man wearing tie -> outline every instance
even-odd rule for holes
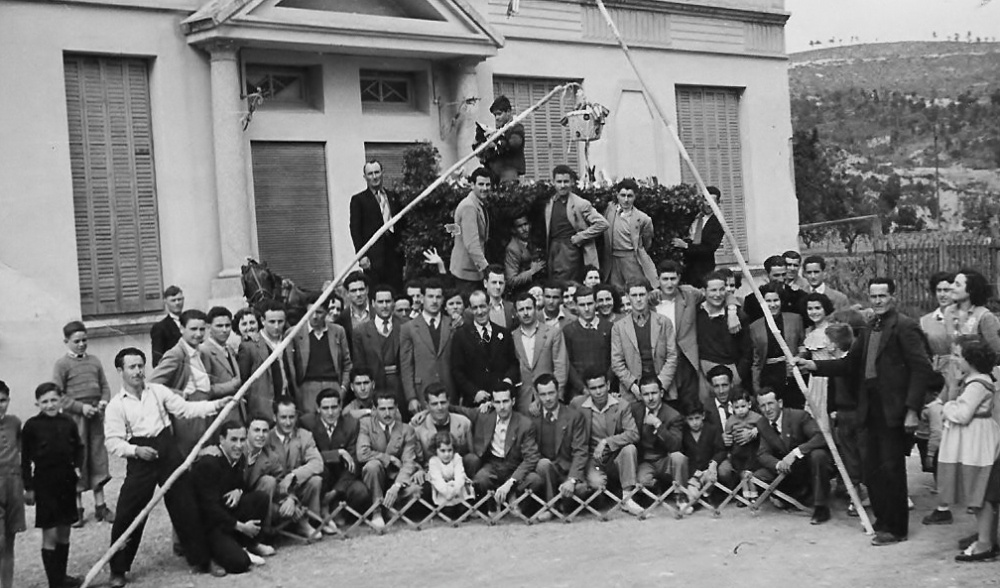
[[[704,286],[703,280],[704,276],[715,269],[715,253],[724,238],[724,233],[720,221],[710,212],[705,214],[699,214],[693,222],[689,230],[689,235],[687,239],[674,238],[672,243],[675,247],[684,251],[684,264],[685,268],[683,278],[684,283],[700,288]],[[714,186],[710,186],[706,189],[715,199],[717,204],[721,205],[721,191]]]
[[[396,195],[384,189],[382,164],[375,159],[364,165],[363,170],[367,188],[352,197],[350,205],[350,228],[355,250],[359,251],[371,237],[399,211],[400,206]],[[403,287],[403,256],[399,247],[402,227],[401,223],[389,228],[359,261],[359,265],[370,277],[373,283],[387,283],[399,292]]]
[[[489,233],[489,218],[485,206],[485,199],[491,194],[495,181],[494,175],[487,168],[477,168],[468,179],[472,184],[472,191],[457,205],[454,215],[454,242],[450,260],[450,272],[459,288],[467,291],[480,286],[485,276],[485,272],[489,264],[485,256],[485,248]]]
[[[385,508],[392,507],[402,494],[404,505],[411,499],[420,495],[424,479],[424,473],[417,464],[418,441],[413,428],[397,419],[398,412],[394,395],[383,392],[376,397],[376,413],[361,420],[357,446],[357,458],[362,465],[362,478],[369,491],[373,502]],[[385,524],[383,514],[378,508],[371,519],[373,528],[382,528]]]
[[[351,355],[345,329],[340,325],[326,320],[329,301],[328,297],[310,317],[305,329],[300,329],[295,336],[293,352],[296,362],[295,366],[296,380],[296,403],[301,414],[311,414],[316,412],[317,408],[316,398],[321,389],[332,388],[344,396],[349,382],[349,374],[352,368]],[[306,299],[307,305],[311,306],[319,300],[320,293],[312,293]]]
[[[567,358],[564,340],[561,331],[538,320],[535,298],[529,292],[524,292],[515,297],[515,305],[520,325],[511,332],[520,368],[520,378],[522,383],[515,402],[515,409],[526,415],[535,396],[535,382],[538,377],[546,374],[553,377],[561,398],[567,382]]]
[[[321,513],[322,476],[324,471],[323,459],[311,433],[298,426],[296,406],[290,398],[276,400],[276,425],[271,431],[267,439],[268,452],[280,467],[281,473],[277,477],[277,495],[283,498],[278,514],[284,519],[291,519],[296,522],[296,529],[301,536],[310,541],[322,539],[322,531],[335,532],[331,529],[314,529],[306,515],[296,507],[301,505],[317,516]],[[293,495],[295,500],[288,500]]]
[[[472,293],[469,299],[473,320],[465,323],[455,331],[452,353],[452,374],[455,385],[456,405],[473,406],[489,401],[491,391],[502,381],[520,386],[520,368],[513,341],[508,330],[491,321],[487,295],[481,289]]]
[[[534,387],[541,409],[534,421],[540,456],[535,472],[544,480],[546,501],[551,501],[557,494],[567,499],[579,490],[584,491],[586,487],[584,476],[589,455],[588,448],[587,424],[583,413],[569,406],[560,404],[560,394],[557,381],[551,373],[543,373],[534,380]],[[547,510],[538,515],[539,522],[552,519],[552,513]]]
[[[210,309],[208,313],[208,336],[201,347],[203,362],[210,380],[210,397],[217,398],[231,396],[238,390],[242,383],[235,353],[228,344],[228,340],[232,332],[232,313],[225,307],[218,306]],[[240,409],[240,421],[246,423],[245,405],[241,404]]]
[[[441,311],[443,303],[443,288],[437,280],[429,279],[423,283],[423,305],[419,315],[400,327],[400,365],[402,376],[404,393],[410,407],[416,399],[422,408],[428,403],[424,393],[427,386],[433,383],[442,383],[448,391],[450,397],[454,397],[454,389],[451,372],[452,336],[451,319]]]
[[[373,291],[374,297],[372,305],[375,317],[354,331],[353,360],[354,367],[368,369],[375,377],[375,390],[395,394],[398,405],[405,415],[408,408],[411,415],[420,410],[419,402],[415,398],[408,402],[403,387],[399,369],[400,351],[400,332],[404,321],[394,314],[395,296],[390,285],[376,285]]]
[[[175,285],[171,285],[164,290],[163,297],[167,315],[152,326],[150,331],[152,356],[152,367],[156,367],[164,354],[175,346],[181,337],[180,315],[183,311],[185,298],[181,289]]]

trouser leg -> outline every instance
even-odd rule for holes
[[[158,480],[156,462],[149,462],[130,457],[127,461],[127,472],[119,496],[115,520],[112,526],[111,543],[116,542],[137,517],[152,497]],[[122,548],[113,555],[110,561],[111,574],[121,575],[130,570],[140,543],[145,524],[144,520],[129,537]]]
[[[375,461],[371,461],[363,465],[362,472],[362,478],[364,483],[367,488],[373,502],[378,504],[382,501],[384,494],[384,487],[386,482],[387,474],[385,468],[381,462]]]

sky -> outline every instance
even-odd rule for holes
[[[959,33],[964,41],[969,30],[973,37],[994,37],[1000,42],[1000,0],[785,0],[785,9],[792,14],[786,25],[787,52],[793,53],[810,49],[809,41],[821,39],[827,47],[831,38],[843,39],[843,44],[848,44],[853,36],[861,43],[905,41],[933,41],[932,33],[937,32],[938,40]]]

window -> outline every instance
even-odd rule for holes
[[[369,70],[360,70],[360,91],[363,108],[382,108],[411,110],[416,108],[416,96],[414,78],[414,74],[409,72],[396,72]]]
[[[676,90],[679,136],[706,184],[718,187],[722,194],[722,210],[741,247],[743,254],[747,256],[747,230],[742,165],[739,113],[740,94],[738,90],[727,88],[699,87],[686,87],[678,86]],[[694,178],[686,164],[682,161],[682,182],[695,184]],[[734,261],[732,253],[722,253],[721,247],[716,259],[724,263]]]
[[[574,108],[577,96],[573,92],[562,98],[558,97],[553,98],[522,123],[525,128],[525,148],[526,178],[539,180],[550,179],[552,169],[558,164],[566,164],[575,170],[579,170],[579,156],[578,143],[570,140],[569,130],[560,123],[563,116]],[[557,86],[566,83],[566,80],[496,77],[493,83],[494,97],[504,94],[511,102],[516,114],[525,111]]]
[[[364,143],[365,151],[365,161],[378,160],[383,166],[383,182],[386,187],[392,188],[397,184],[401,184],[403,180],[403,163],[406,150],[420,143],[393,143],[368,142]]]
[[[65,54],[64,62],[70,154],[82,314],[87,317],[159,310],[162,306],[161,254],[159,241],[147,62],[140,59]]]
[[[269,64],[246,64],[244,75],[246,95],[260,91],[264,99],[262,107],[317,107],[320,102],[319,75],[318,67],[273,65]]]

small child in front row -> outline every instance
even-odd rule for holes
[[[688,464],[691,476],[688,481],[687,492],[688,497],[692,503],[705,492],[713,487],[718,478],[718,467],[726,456],[721,430],[705,420],[705,413],[703,405],[699,403],[692,403],[685,412],[686,427],[682,435],[682,452],[688,459]],[[690,507],[682,506],[682,513],[690,512]]]
[[[436,434],[432,443],[434,454],[428,461],[428,479],[432,488],[432,496],[434,503],[440,506],[453,506],[463,503],[471,494],[467,486],[468,481],[461,456],[457,455],[454,448],[454,440],[449,432],[441,431]]]
[[[88,337],[85,325],[78,321],[71,321],[63,327],[64,342],[68,351],[55,362],[52,380],[64,394],[64,411],[76,424],[85,449],[85,456],[77,489],[77,503],[78,520],[74,527],[83,527],[85,521],[82,498],[83,491],[93,490],[96,520],[112,523],[115,515],[105,503],[104,486],[110,480],[108,455],[104,440],[104,410],[110,399],[110,388],[102,364],[98,358],[87,353]]]
[[[0,588],[14,588],[13,577],[16,534],[26,530],[24,502],[24,491],[21,468],[21,422],[16,416],[7,414],[10,397],[10,390],[6,383],[0,380],[0,526],[2,533],[0,548]]]
[[[727,458],[728,466],[725,470],[739,473],[741,480],[750,480],[758,466],[756,458],[760,440],[756,436],[749,442],[742,445],[735,442],[735,438],[756,427],[758,421],[763,417],[752,409],[752,399],[747,391],[739,391],[732,400],[733,413],[727,420],[725,424],[725,437],[734,440],[731,444],[730,452]],[[757,489],[751,482],[744,486],[743,497],[749,501],[755,501],[758,497]]]
[[[35,396],[40,413],[26,421],[22,433],[22,473],[25,491],[25,502],[29,505],[36,504],[35,526],[42,529],[42,560],[50,588],[63,588],[81,585],[81,579],[66,575],[71,525],[77,521],[76,486],[84,456],[84,448],[75,422],[60,411],[64,401],[62,391],[53,382],[46,382],[36,387]]]

